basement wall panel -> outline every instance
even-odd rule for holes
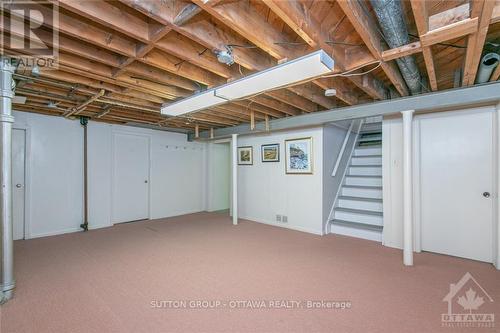
[[[205,210],[205,151],[206,143],[187,142],[187,135],[147,129],[89,122],[89,154],[88,158],[89,174],[89,229],[111,226],[111,200],[112,132],[116,131],[142,134],[151,137],[151,165],[150,214],[151,218],[161,218],[196,212]],[[26,127],[30,135],[27,163],[31,173],[26,185],[30,207],[26,215],[28,233],[25,238],[32,238],[78,231],[83,220],[83,129],[79,121],[30,113],[14,112],[15,127]]]

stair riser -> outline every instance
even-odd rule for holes
[[[344,226],[332,224],[331,229],[331,233],[359,238],[370,240],[378,242],[382,242],[382,232],[373,231],[369,230],[363,230],[351,228]]]
[[[382,176],[382,168],[380,167],[350,167],[349,170],[349,175],[368,176]]]
[[[354,165],[381,165],[382,163],[382,158],[380,157],[353,157],[351,161],[351,164]]]
[[[383,226],[383,217],[380,216],[366,215],[356,213],[352,213],[344,211],[335,211],[334,215],[334,219],[336,219],[350,222],[359,223],[376,226]]]
[[[344,199],[339,199],[338,204],[339,207],[344,208],[355,209],[360,210],[364,210],[376,212],[382,212],[383,210],[383,206],[381,202],[375,202],[363,201]]]
[[[372,135],[368,137],[363,137],[358,141],[361,142],[376,141],[380,141],[382,140],[382,136],[380,135]]]
[[[382,186],[382,178],[364,178],[346,177],[346,181],[345,183],[346,185],[357,186]]]
[[[354,156],[358,156],[377,155],[382,155],[382,149],[379,147],[375,147],[377,148],[369,148],[359,149],[355,149]]]
[[[382,199],[383,196],[382,191],[383,190],[377,189],[370,189],[350,188],[342,188],[342,195],[344,196],[357,197],[363,198]]]

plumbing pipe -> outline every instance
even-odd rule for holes
[[[0,303],[4,303],[13,297],[13,292],[15,285],[13,263],[13,226],[12,185],[12,125],[14,121],[12,114],[13,82],[12,75],[15,69],[9,58],[1,57],[0,62],[0,153],[0,209],[1,247],[2,251],[1,260],[1,280]]]
[[[500,60],[500,55],[496,53],[489,53],[485,55],[484,55],[481,61],[478,71],[476,79],[476,83],[483,83],[488,82],[492,74],[495,69],[499,64]]]
[[[84,144],[83,151],[84,155],[83,157],[84,177],[83,181],[84,185],[84,221],[80,226],[84,231],[88,231],[88,117],[80,116],[80,122],[83,127],[84,131]]]

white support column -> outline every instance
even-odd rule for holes
[[[494,220],[496,223],[494,229],[495,234],[494,239],[495,244],[494,249],[495,251],[493,255],[494,265],[496,269],[500,270],[500,101],[496,107],[496,117],[495,132],[496,160],[496,176],[495,174],[496,182],[495,195],[493,196],[495,199],[495,215]]]
[[[12,213],[13,209],[12,202],[12,125],[14,121],[11,110],[13,93],[12,89],[13,85],[12,75],[15,68],[11,63],[11,59],[2,57],[0,59],[0,186],[0,214],[1,246],[1,286],[0,303],[3,303],[12,298],[15,286],[13,262],[13,217]]]
[[[412,210],[413,200],[412,196],[413,192],[412,175],[412,128],[413,110],[406,111],[402,111],[403,121],[403,262],[405,266],[413,266],[413,208]]]
[[[232,217],[233,225],[238,225],[238,189],[237,191],[238,185],[238,178],[237,171],[238,167],[237,138],[238,134],[232,134],[231,149],[232,147]]]

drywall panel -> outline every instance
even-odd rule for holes
[[[239,217],[255,221],[294,229],[317,234],[322,234],[323,216],[323,186],[322,182],[323,176],[323,127],[316,128],[240,137],[238,139],[238,146],[253,146],[253,165],[238,166],[238,201]],[[312,137],[313,141],[313,174],[285,174],[285,139]],[[260,150],[262,144],[273,144],[280,143],[280,162],[261,162]],[[276,215],[287,215],[288,223],[281,223],[276,221]]]
[[[151,218],[160,218],[201,211],[205,210],[205,178],[206,163],[204,143],[187,142],[187,137],[183,134],[131,127],[90,122],[88,126],[89,153],[88,157],[89,193],[89,229],[111,226],[111,203],[112,135],[113,131],[135,133],[151,137],[151,163],[150,214]],[[83,220],[83,129],[77,120],[69,120],[62,118],[14,111],[15,126],[27,128],[30,133],[27,143],[27,163],[30,169],[30,176],[26,184],[30,204],[27,213],[27,238],[31,238],[77,231]]]
[[[342,182],[346,167],[350,159],[350,155],[356,138],[356,134],[353,130],[349,135],[349,137],[345,149],[341,157],[340,155],[343,143],[348,131],[348,127],[344,128],[346,124],[341,125],[333,125],[325,126],[323,132],[323,174],[323,220],[325,224],[328,223],[328,219],[337,193]],[[339,156],[341,159],[336,174],[332,177],[332,173]]]
[[[230,148],[230,143],[208,143],[208,177],[207,200],[208,202],[207,211],[215,211],[229,209],[230,197],[231,171],[230,167],[231,163]]]
[[[82,151],[83,143],[83,130],[78,121],[72,121],[59,117],[50,117],[41,115],[15,112],[16,125],[27,126],[30,132],[30,139],[26,142],[30,147],[26,162],[30,164],[30,178],[26,185],[29,189],[30,197],[30,208],[27,214],[27,233],[26,238],[38,237],[75,231],[79,230],[79,226],[82,222],[83,210],[83,155]]]

